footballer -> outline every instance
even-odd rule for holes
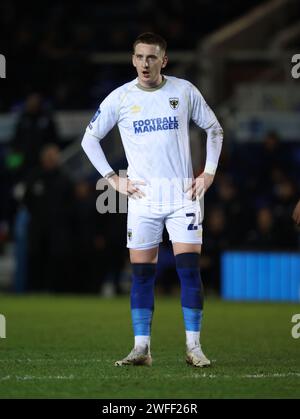
[[[166,226],[173,248],[181,289],[181,302],[185,327],[187,363],[197,367],[210,366],[210,361],[203,352],[200,342],[200,336],[203,313],[203,289],[199,266],[202,241],[202,222],[201,197],[213,182],[222,146],[223,131],[214,113],[207,104],[198,89],[191,82],[163,74],[168,61],[166,53],[167,43],[162,37],[153,33],[143,33],[134,40],[132,62],[137,72],[137,78],[112,91],[103,101],[87,128],[82,141],[82,147],[92,163],[102,176],[119,192],[128,196],[127,241],[132,266],[131,303],[131,311],[134,336],[134,347],[125,358],[115,362],[115,366],[130,365],[153,365],[150,348],[151,326],[154,307],[154,286],[159,244],[162,240],[163,227]],[[115,125],[118,125],[128,164],[127,179],[121,178],[113,170],[106,158],[101,146],[101,141]],[[193,175],[188,123],[192,120],[207,133],[207,144],[205,170],[197,178]]]

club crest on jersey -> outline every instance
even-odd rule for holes
[[[178,108],[179,103],[179,99],[177,98],[169,98],[169,103],[172,109],[174,109],[174,110]]]
[[[132,230],[130,229],[128,229],[127,236],[128,236],[128,240],[131,241],[132,239]]]

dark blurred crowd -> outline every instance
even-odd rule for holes
[[[14,290],[19,291],[91,292],[99,292],[106,275],[114,285],[118,292],[117,278],[121,269],[126,249],[121,225],[125,218],[104,215],[100,216],[96,211],[96,193],[94,180],[85,179],[78,181],[74,181],[72,173],[68,173],[61,163],[61,142],[52,114],[45,105],[40,94],[36,93],[28,97],[17,123],[14,136],[10,142],[0,146],[0,193],[1,197],[0,216],[0,255],[5,252],[6,244],[13,241],[15,246],[16,271],[14,278]],[[116,251],[116,256],[111,255],[111,251]]]
[[[220,274],[220,261],[219,256],[222,251],[232,249],[259,251],[300,251],[300,232],[291,217],[295,206],[300,197],[300,180],[299,176],[300,158],[300,143],[284,143],[275,132],[269,132],[265,137],[262,142],[238,144],[235,143],[229,152],[224,151],[221,158],[220,169],[216,177],[214,187],[207,193],[204,228],[203,265],[203,273],[209,284],[218,286]]]
[[[0,255],[4,253],[9,241],[15,244],[16,269],[14,283],[15,291],[35,290],[40,291],[99,292],[109,282],[116,293],[125,289],[122,284],[129,276],[126,242],[126,214],[99,215],[96,210],[96,175],[76,181],[61,162],[63,143],[50,110],[96,109],[102,99],[116,87],[137,76],[135,70],[126,64],[120,65],[97,63],[93,58],[94,54],[106,52],[130,52],[131,44],[139,33],[151,30],[159,33],[167,39],[170,50],[193,50],[202,37],[247,11],[260,2],[251,0],[225,2],[169,0],[162,2],[156,0],[84,2],[79,4],[46,0],[42,3],[29,2],[5,1],[0,2],[0,54],[5,54],[7,65],[7,78],[0,81],[0,112],[19,112],[15,133],[9,142],[0,144]],[[202,274],[206,287],[218,288],[220,277],[220,253],[227,249],[277,250],[299,250],[299,234],[291,218],[293,208],[300,197],[299,173],[300,157],[300,144],[287,143],[274,133],[268,133],[263,142],[238,144],[226,138],[218,171],[213,185],[205,197],[205,212],[202,256],[201,260]],[[166,238],[161,247],[158,268],[158,285],[167,293],[171,292],[177,279],[171,247]]]
[[[216,176],[212,186],[205,196],[204,206],[203,239],[201,262],[201,271],[205,287],[218,292],[220,288],[221,266],[221,253],[227,250],[272,251],[286,251],[299,252],[300,246],[300,230],[292,218],[293,211],[300,197],[300,179],[299,175],[300,159],[300,143],[284,143],[275,132],[269,132],[261,142],[248,142],[241,144],[231,142],[229,146],[225,142]],[[172,277],[171,284],[176,280],[176,274],[171,253],[171,247],[166,245],[163,250],[169,259],[166,269],[172,269],[168,272]],[[170,292],[170,278],[166,278],[163,271],[159,275],[165,291]]]
[[[20,115],[12,141],[0,148],[1,183],[0,234],[0,251],[4,252],[6,243],[13,241],[15,245],[16,268],[14,286],[16,291],[83,292],[91,293],[100,292],[108,282],[114,292],[124,292],[123,280],[128,278],[128,253],[126,247],[126,214],[99,214],[96,210],[96,201],[99,194],[95,189],[97,174],[94,170],[91,178],[75,180],[61,163],[61,141],[51,113],[45,106],[39,93],[28,97],[23,111]],[[203,253],[201,259],[202,274],[206,287],[218,290],[220,278],[220,256],[222,251],[231,249],[263,251],[299,251],[299,233],[292,219],[292,212],[300,196],[299,172],[300,156],[300,144],[284,143],[274,132],[269,132],[261,143],[226,143],[224,147],[214,184],[205,196],[205,209],[203,243]],[[158,268],[158,286],[166,293],[172,292],[177,279],[171,247],[166,235],[161,247]]]
[[[170,50],[178,49],[187,50],[194,49],[198,40],[204,35],[245,12],[259,2],[251,0],[223,2],[211,2],[207,0],[194,0],[187,2],[183,0],[167,0],[162,2],[157,0],[109,1],[90,1],[77,3],[52,1],[46,0],[40,3],[31,1],[23,2],[1,0],[0,5],[0,53],[5,55],[7,63],[7,82],[1,86],[0,111],[6,112],[18,108],[24,97],[33,91],[41,91],[53,104],[56,109],[95,109],[99,102],[99,97],[103,97],[116,87],[135,77],[135,72],[127,64],[116,69],[114,64],[97,63],[91,58],[93,53],[126,51],[130,53],[131,46],[137,35],[145,31],[156,31],[167,38]],[[201,9],[205,10],[205,19],[201,18]]]

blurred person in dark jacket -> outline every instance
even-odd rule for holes
[[[284,177],[274,185],[273,192],[273,213],[276,221],[276,225],[277,233],[279,237],[279,247],[283,249],[292,250],[297,248],[298,243],[298,239],[296,229],[290,221],[290,214],[292,213],[297,194],[296,187],[292,181],[288,177]]]
[[[229,226],[225,211],[222,207],[211,206],[206,212],[206,219],[205,223],[206,233],[205,245],[201,261],[201,268],[203,271],[203,279],[206,287],[211,290],[219,291],[220,283],[220,258],[221,252],[231,247],[232,241],[232,233]]]
[[[32,172],[28,179],[23,203],[28,210],[30,218],[28,236],[28,258],[28,290],[66,291],[70,288],[70,284],[72,279],[70,274],[72,250],[71,229],[71,219],[73,203],[73,186],[69,177],[62,169],[60,165],[60,151],[56,145],[50,144],[43,148],[40,159],[40,166]]]
[[[273,168],[278,167],[282,169],[288,169],[289,165],[290,158],[289,153],[287,147],[283,145],[278,134],[273,131],[268,132],[264,139],[262,147],[262,163],[263,161],[262,169],[267,175],[271,172]]]
[[[122,293],[122,287],[120,282],[121,278],[121,272],[125,265],[127,259],[126,244],[125,240],[127,231],[126,214],[122,213],[118,213],[114,214],[108,214],[106,225],[107,229],[106,237],[107,241],[107,258],[108,270],[106,278],[106,282],[111,284],[113,289],[113,293],[120,294]],[[100,214],[99,217],[103,217],[103,214]]]
[[[250,224],[250,213],[247,203],[247,195],[238,190],[237,186],[232,177],[226,173],[222,173],[222,176],[218,176],[216,180],[216,194],[217,192],[216,202],[220,202],[220,207],[224,211],[224,215],[226,219],[226,227],[229,232],[230,230],[230,241],[231,245],[241,245],[241,236],[243,236]]]
[[[74,265],[73,263],[74,272],[72,289],[76,292],[81,292],[94,293],[99,292],[103,281],[107,273],[108,259],[108,214],[98,214],[95,207],[96,197],[88,181],[84,180],[80,180],[75,185],[75,193],[73,211],[73,228],[72,226],[74,249]]]
[[[296,188],[293,182],[289,178],[285,176],[284,178],[278,181],[274,184],[273,191],[274,208],[276,215],[280,217],[284,216],[288,213],[290,213],[293,208],[296,197]]]
[[[247,246],[254,250],[275,250],[280,247],[279,242],[280,244],[279,238],[276,227],[274,216],[270,208],[266,206],[262,206],[264,207],[259,208],[256,214],[256,221],[254,229],[249,232],[247,239]]]
[[[54,143],[58,144],[58,135],[56,126],[50,111],[44,108],[42,96],[38,93],[31,93],[26,100],[24,110],[21,114],[17,123],[16,130],[12,143],[13,152],[19,154],[22,161],[19,176],[22,177],[26,176],[30,170],[39,165],[39,156],[42,149],[47,143]]]

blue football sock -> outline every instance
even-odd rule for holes
[[[179,276],[181,284],[181,301],[185,326],[186,331],[193,332],[200,332],[201,328],[201,324],[203,307],[203,287],[200,274],[199,259],[199,253],[182,253],[175,256],[177,272]]]
[[[150,336],[152,319],[154,308],[154,288],[156,264],[146,263],[141,263],[137,264],[132,264],[132,276],[131,299],[131,309],[133,328],[135,337],[138,336]]]

